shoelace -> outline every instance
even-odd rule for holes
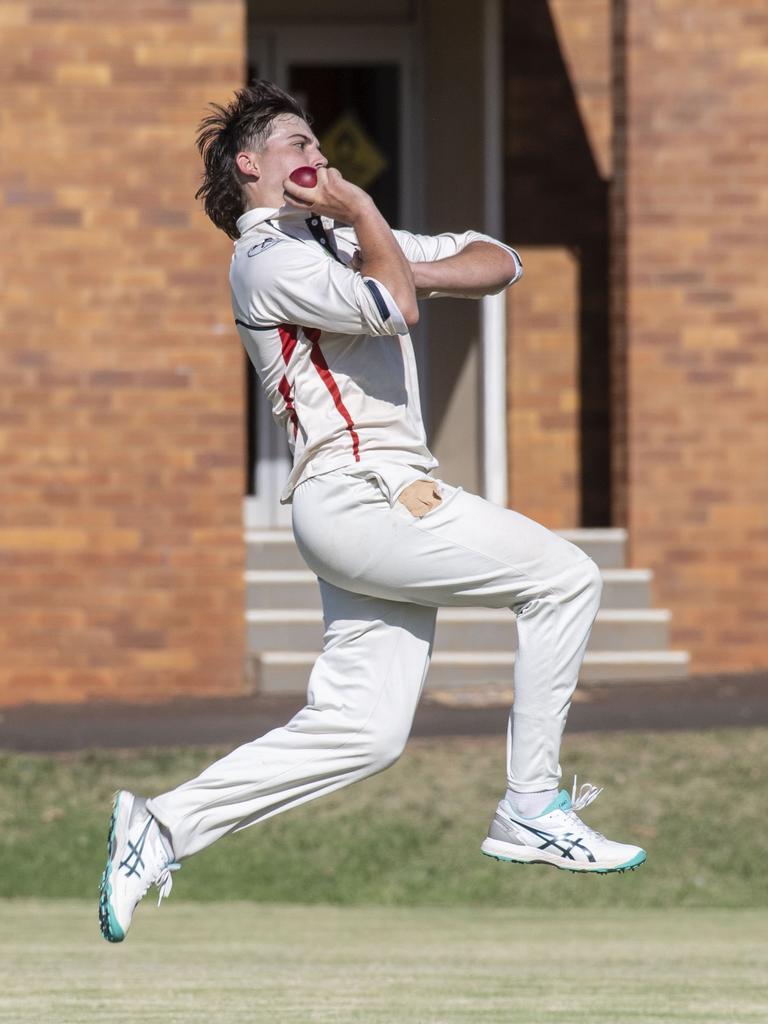
[[[605,839],[603,835],[587,825],[577,816],[576,812],[582,810],[592,803],[603,791],[603,787],[597,787],[588,783],[583,783],[577,792],[577,782],[578,776],[574,775],[571,798],[571,808],[565,814],[573,824],[584,830],[589,834],[600,839]]]
[[[159,891],[157,906],[160,906],[162,899],[168,897],[171,892],[173,884],[172,872],[176,871],[181,867],[181,863],[169,861],[154,881],[157,886]]]
[[[571,798],[572,809],[575,811],[582,810],[594,801],[600,794],[603,791],[603,787],[597,787],[588,783],[583,783],[577,792],[576,788],[577,784],[578,776],[574,775]]]
[[[144,897],[152,884],[156,884],[159,890],[158,903],[159,908],[162,899],[170,895],[173,885],[172,872],[180,869],[181,864],[177,862],[168,860],[156,876],[148,878],[140,893],[139,899]]]

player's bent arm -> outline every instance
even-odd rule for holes
[[[515,252],[492,242],[474,241],[467,244],[458,254],[431,261],[419,261],[411,264],[418,297],[429,297],[437,295],[476,298],[497,294],[519,279],[522,273],[522,266]]]
[[[464,252],[474,243],[485,242],[491,247],[487,252],[493,260],[494,249],[505,254],[512,260],[514,271],[500,287],[494,287],[486,282],[481,282],[480,286],[473,289],[467,281],[461,279],[466,275],[456,273],[457,268],[449,264],[434,269],[432,280],[441,279],[446,282],[444,286],[433,289],[426,286],[418,288],[418,298],[446,296],[478,298],[499,291],[518,280],[523,274],[522,262],[516,250],[492,237],[473,230],[457,233],[446,232],[436,235],[420,235],[398,229],[394,233],[407,258],[413,264],[441,263]],[[431,270],[420,268],[422,277],[426,278]],[[470,268],[470,275],[477,273]]]
[[[249,258],[244,251],[236,251],[230,270],[230,279],[235,307],[243,314],[235,317],[258,329],[284,324],[295,324],[330,332],[354,335],[364,334],[376,337],[391,336],[407,333],[408,326],[399,307],[384,282],[366,277],[331,259],[319,247],[288,239],[278,241],[259,255]]]
[[[413,327],[418,321],[419,315],[414,277],[412,268],[382,215],[372,202],[352,224],[357,237],[359,250],[358,271],[365,278],[373,278],[386,286],[408,325]]]

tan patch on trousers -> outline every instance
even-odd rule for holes
[[[422,479],[413,482],[401,492],[397,499],[415,518],[421,518],[439,505],[442,499],[438,491],[436,482],[428,479]]]

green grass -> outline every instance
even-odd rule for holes
[[[16,1024],[275,1024],[580,1024],[765,1024],[765,984],[768,956],[765,914],[756,911],[654,910],[559,911],[488,908],[388,908],[257,905],[253,903],[165,904],[161,910],[142,905],[127,942],[111,947],[100,938],[93,903],[0,900],[0,1022]]]
[[[582,780],[605,785],[606,791],[584,815],[588,823],[616,838],[646,846],[649,862],[637,872],[619,876],[576,876],[544,867],[502,864],[481,856],[478,848],[503,785],[504,738],[414,740],[400,763],[380,776],[225,839],[187,862],[174,879],[173,905],[186,900],[252,900],[268,902],[564,908],[764,908],[768,902],[768,833],[763,820],[768,779],[767,729],[740,729],[704,732],[580,734],[568,738],[563,753],[566,778],[575,770]],[[128,752],[98,751],[56,756],[8,754],[0,756],[0,897],[94,898],[105,855],[105,839],[112,791],[126,786],[145,794],[160,792],[193,775],[223,750],[199,749]]]

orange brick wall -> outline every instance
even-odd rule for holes
[[[610,178],[612,167],[612,124],[613,120],[612,61],[612,0],[549,0],[549,7],[579,112],[593,157],[603,178]]]
[[[508,337],[509,363],[516,378],[510,385],[510,502],[552,526],[607,526],[611,518],[609,228],[609,179],[612,163],[611,0],[512,0],[505,4],[505,167],[506,237],[521,248],[527,274],[513,290],[512,307],[515,322]],[[551,279],[542,263],[534,277],[525,259],[528,252],[563,257]],[[546,353],[539,351],[542,330],[547,330]],[[562,344],[562,365],[558,367],[558,344]],[[540,464],[542,458],[552,460],[549,470]]]
[[[511,507],[553,529],[568,528],[579,523],[578,442],[579,421],[578,354],[578,266],[571,252],[560,248],[525,248],[520,251],[526,269],[523,280],[507,292],[507,321],[510,340],[508,356],[508,408],[509,494]]]
[[[674,611],[672,644],[692,650],[694,671],[738,670],[768,665],[768,252],[768,9],[762,0],[698,0],[627,0],[627,147],[626,236],[627,240],[628,448],[627,518],[633,564],[652,566],[657,574],[657,599]]]
[[[193,144],[195,126],[208,100],[223,100],[244,76],[244,12],[242,0],[162,0],[124,4],[63,0],[5,2],[0,10],[3,93],[0,162],[3,240],[0,258],[2,333],[0,431],[0,602],[0,703],[97,698],[156,699],[180,693],[237,692],[242,688],[242,594],[243,394],[241,350],[231,325],[226,279],[230,242],[207,224],[192,197],[200,170]]]

